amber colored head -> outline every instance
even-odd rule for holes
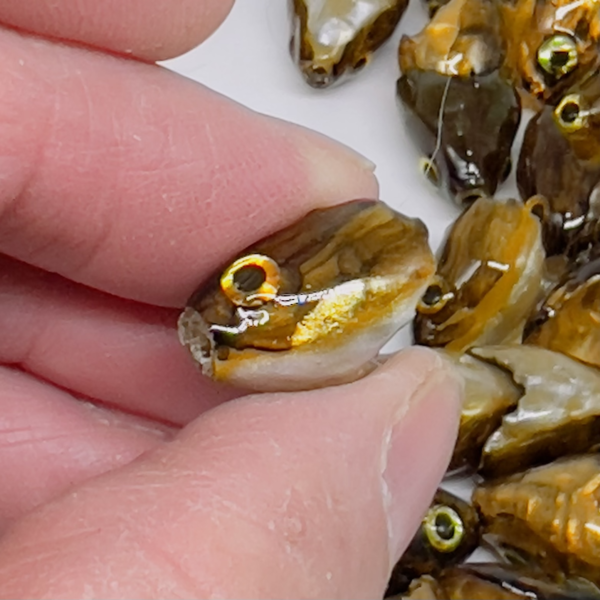
[[[428,243],[428,233],[422,222],[397,213],[380,201],[360,200],[329,208],[313,211],[294,224],[264,239],[242,253],[194,294],[179,321],[180,339],[206,374],[219,381],[257,390],[308,389],[360,377],[389,338],[414,315],[415,305],[435,272],[435,261]]]
[[[598,43],[600,39],[600,3],[596,0],[518,0],[514,2],[501,2],[502,24],[507,45],[506,73],[523,96],[528,107],[537,107],[545,103],[555,104],[564,91],[573,85],[599,64]]]
[[[432,346],[444,346],[450,352],[462,352],[476,345],[499,343],[520,337],[526,319],[538,300],[545,254],[542,246],[540,221],[536,215],[539,206],[536,198],[523,205],[520,201],[481,198],[459,217],[450,229],[439,261],[436,277],[423,296],[418,306],[413,328],[416,343]]]

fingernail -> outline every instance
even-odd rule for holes
[[[308,169],[308,177],[316,194],[322,196],[322,201],[329,204],[356,198],[379,198],[379,185],[374,173],[376,165],[366,157],[352,149],[325,136],[310,131],[305,139],[307,143],[299,145],[298,150],[306,160]]]
[[[423,350],[419,350],[410,360],[421,362],[413,369],[415,386],[407,394],[398,413],[398,417],[387,436],[385,469],[383,474],[384,500],[387,512],[391,566],[395,564],[412,539],[448,466],[456,440],[463,394],[463,380],[439,355],[427,359],[428,370],[423,370]],[[389,362],[383,369],[394,367]]]

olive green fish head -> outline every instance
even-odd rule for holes
[[[515,200],[499,200],[481,197],[451,226],[439,260],[436,278],[427,289],[418,305],[413,330],[416,343],[432,346],[443,346],[450,352],[463,352],[474,346],[505,342],[521,335],[527,317],[539,300],[545,255],[541,237],[541,223],[536,215],[541,201],[534,197],[524,204]]]
[[[600,164],[600,68],[589,73],[567,91],[560,99],[552,112],[553,120],[562,136],[566,139],[575,156],[581,161],[592,163],[596,165]]]
[[[329,87],[344,77],[364,68],[369,62],[373,53],[392,35],[408,4],[408,0],[290,0],[292,20],[292,38],[290,46],[292,57],[299,67],[307,83],[316,88]]]
[[[580,249],[597,241],[597,224],[600,217],[600,205],[598,193],[600,178],[600,72],[596,71],[589,74],[561,98],[556,106],[546,106],[527,125],[517,167],[517,181],[522,198],[540,194],[547,199],[549,211],[548,218],[544,220],[544,243],[549,254],[577,254]]]
[[[308,389],[355,379],[367,373],[380,348],[413,317],[418,299],[435,273],[435,259],[429,246],[427,229],[421,221],[401,215],[379,201],[359,200],[330,208],[313,211],[291,226],[264,239],[238,256],[191,298],[179,321],[180,339],[206,374],[217,380],[249,389],[274,390]]]

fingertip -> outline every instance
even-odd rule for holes
[[[132,0],[125,2],[118,0],[62,0],[58,2],[40,2],[36,0],[21,0],[17,2],[4,2],[0,7],[0,21],[12,27],[43,36],[75,42],[152,62],[174,58],[194,48],[210,36],[223,22],[233,7],[234,0],[155,0],[151,3],[141,0]]]
[[[376,165],[372,161],[355,150],[339,142],[312,131],[304,130],[305,136],[298,136],[297,152],[300,157],[304,159],[307,166],[307,180],[318,205],[336,204],[342,201],[360,198],[378,199],[379,195],[379,184],[375,174]]]
[[[387,371],[388,385],[394,381],[389,374],[401,367],[406,375],[410,374],[408,394],[404,403],[400,403],[387,437],[382,483],[388,524],[390,568],[398,561],[414,535],[448,467],[457,436],[464,388],[462,381],[447,362],[431,352],[416,349],[408,356],[398,358],[395,363],[386,365]]]
[[[7,595],[24,596],[79,597],[83,595],[156,598],[168,596],[382,598],[395,559],[416,529],[442,475],[449,456],[457,414],[456,399],[448,398],[450,378],[438,357],[426,350],[412,349],[391,360],[381,371],[353,384],[304,393],[255,395],[233,401],[205,414],[183,431],[179,438],[124,468],[87,484],[73,494],[29,516],[0,543],[0,587]],[[28,567],[34,561],[38,565],[34,574]],[[87,535],[81,535],[82,522]]]
[[[387,405],[387,418],[383,430],[381,479],[383,503],[387,520],[390,569],[394,566],[410,542],[448,466],[456,440],[464,391],[464,381],[453,365],[440,354],[424,346],[412,346],[389,357],[384,364],[365,378],[349,386],[354,396]]]

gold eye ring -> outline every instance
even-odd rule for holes
[[[577,94],[570,94],[565,96],[554,110],[554,117],[559,127],[565,131],[571,132],[576,131],[584,127],[587,121],[587,114],[581,105],[581,97]]]
[[[235,305],[248,307],[259,306],[274,299],[279,290],[281,282],[281,274],[278,264],[272,259],[263,255],[253,254],[241,258],[237,260],[225,270],[220,280],[221,289]]]
[[[463,540],[465,533],[464,525],[460,516],[455,510],[448,506],[442,505],[436,505],[429,510],[423,522],[423,527],[427,540],[436,551],[446,553],[454,551],[460,544]]]
[[[440,311],[455,295],[446,291],[447,287],[444,281],[440,278],[436,276],[431,283],[419,301],[417,309],[420,313],[427,314],[434,314]]]

